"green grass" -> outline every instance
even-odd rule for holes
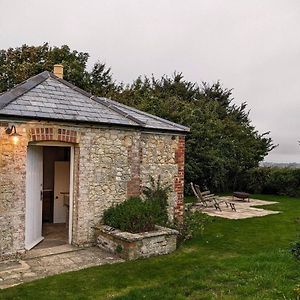
[[[8,289],[0,292],[0,299],[119,299],[160,299],[284,299],[294,299],[293,290],[300,281],[300,263],[293,258],[289,251],[290,243],[297,238],[300,226],[296,219],[300,216],[300,199],[276,196],[256,195],[256,198],[279,201],[279,203],[271,206],[266,206],[267,209],[280,210],[281,214],[242,220],[231,220],[216,218],[209,224],[203,236],[197,237],[181,246],[176,252],[171,255],[142,260],[91,268],[77,272],[73,272],[47,278]]]

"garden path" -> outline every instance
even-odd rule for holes
[[[63,245],[50,248],[40,249],[34,249],[28,252],[22,260],[8,261],[0,262],[0,289],[6,288],[48,276],[82,269],[94,266],[119,262],[123,261],[123,260],[96,247],[83,248],[79,248],[69,245]]]

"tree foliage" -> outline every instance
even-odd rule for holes
[[[54,64],[63,64],[64,68],[64,79],[72,83],[81,88],[102,96],[108,96],[112,91],[116,92],[117,87],[112,80],[111,70],[106,68],[105,65],[98,62],[94,64],[93,68],[89,73],[87,70],[87,62],[89,57],[89,53],[79,52],[73,49],[72,52],[66,44],[60,47],[50,47],[47,42],[41,46],[31,46],[25,45],[15,48],[10,48],[6,50],[0,50],[0,93],[9,89],[15,85],[45,70],[52,72]]]
[[[191,133],[186,136],[186,182],[193,181],[219,191],[234,189],[237,177],[246,170],[258,166],[258,164],[274,146],[271,139],[267,133],[260,134],[251,123],[246,103],[239,105],[233,104],[232,90],[224,89],[219,82],[212,84],[202,83],[201,87],[184,79],[182,73],[175,73],[172,77],[164,76],[160,79],[152,78],[139,78],[130,85],[123,88],[122,92],[114,96],[123,103],[187,126],[191,127]]]
[[[37,47],[24,45],[20,47],[0,51],[0,92],[8,89],[33,75],[37,74],[44,70],[52,71],[54,63],[62,63],[64,67],[64,78],[76,85],[99,96],[114,98],[122,103],[190,127],[191,131],[186,138],[186,182],[194,181],[217,191],[232,190],[235,186],[236,178],[245,171],[258,166],[258,164],[274,147],[272,140],[267,133],[260,134],[251,123],[246,102],[239,105],[235,104],[232,97],[232,90],[223,88],[219,81],[213,84],[203,83],[201,85],[185,80],[181,73],[175,73],[171,76],[164,76],[160,78],[150,77],[139,77],[128,85],[118,84],[113,80],[110,68],[106,68],[105,64],[98,62],[93,66],[91,71],[87,71],[87,62],[90,54],[71,50],[68,46],[54,47],[45,44]]]

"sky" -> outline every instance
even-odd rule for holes
[[[49,1],[27,0],[0,0],[0,49],[25,45],[40,45],[46,42],[53,46],[69,45],[73,49],[90,53],[89,67],[98,60],[105,63],[112,68],[114,78],[118,81],[130,83],[140,75],[172,75],[174,71],[182,72],[187,80],[200,83],[204,81],[211,83],[220,80],[224,88],[233,88],[234,103],[247,102],[252,122],[259,132],[271,131],[270,135],[279,146],[268,155],[265,160],[275,162],[300,162],[300,148],[298,144],[300,137],[300,4],[299,0],[154,0],[53,0]]]

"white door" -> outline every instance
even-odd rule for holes
[[[26,203],[25,226],[25,249],[29,250],[43,240],[42,233],[42,201],[43,179],[43,148],[36,146],[28,146],[27,153],[26,181]]]
[[[53,223],[64,223],[68,222],[69,201],[70,179],[70,163],[67,161],[56,161],[54,171],[54,214]]]

